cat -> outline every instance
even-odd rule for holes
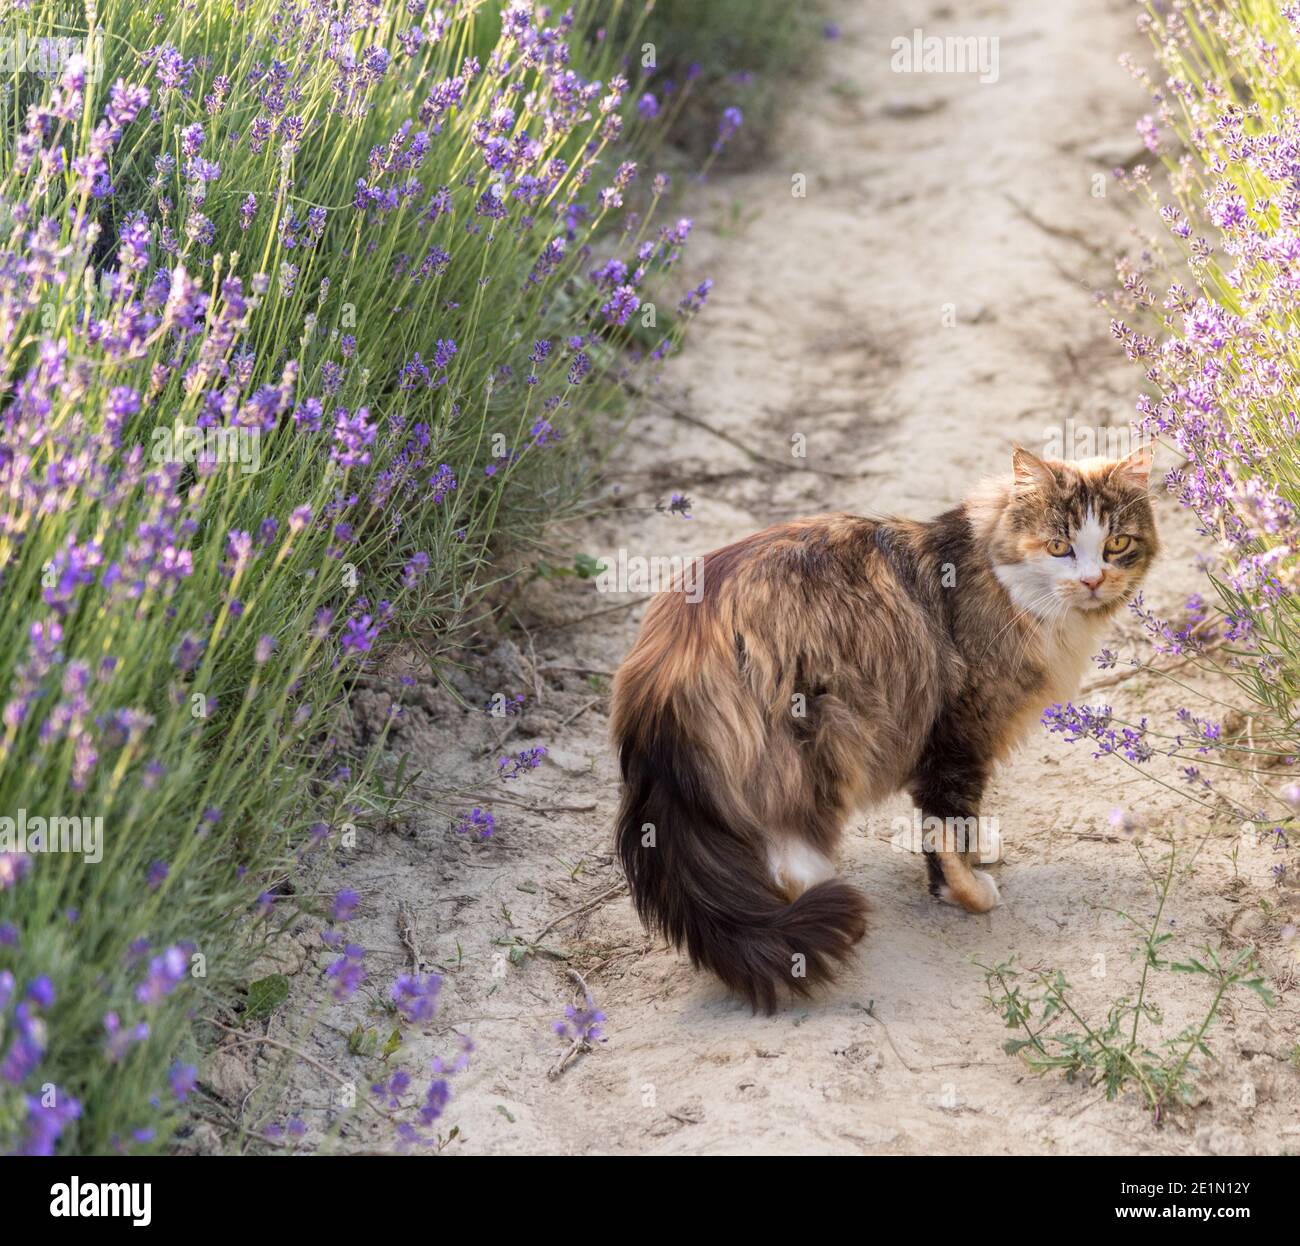
[[[1130,598],[1158,550],[1148,491],[1152,449],[1145,446],[1122,460],[1057,461],[1015,447],[1009,476],[984,483],[962,504],[927,522],[829,514],[778,524],[704,556],[698,600],[677,592],[658,593],[648,606],[638,638],[615,678],[612,725],[623,777],[616,846],[640,917],[758,1011],[774,1012],[783,984],[797,995],[828,981],[866,930],[867,897],[834,875],[833,856],[844,820],[855,810],[904,789],[928,819],[974,819],[993,766],[1020,741],[1048,705],[1071,696],[1107,620]],[[999,904],[997,884],[944,836],[924,854],[931,893],[976,914]]]

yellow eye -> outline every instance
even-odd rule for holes
[[[1107,556],[1120,555],[1133,545],[1133,537],[1126,535],[1111,536],[1106,540],[1104,549]]]
[[[1063,557],[1067,555],[1071,552],[1071,547],[1068,541],[1058,538],[1050,539],[1046,544],[1046,549],[1049,554],[1054,557]]]

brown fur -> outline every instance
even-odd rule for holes
[[[1052,701],[1064,697],[1099,623],[1133,590],[1157,548],[1146,490],[1149,455],[1088,466],[1043,461],[1017,450],[1013,479],[985,487],[967,503],[927,523],[830,514],[781,524],[704,556],[702,598],[694,604],[679,592],[659,594],[646,612],[639,638],[616,676],[613,723],[625,781],[617,844],[641,917],[759,1008],[773,1009],[781,982],[800,994],[828,977],[865,931],[866,900],[845,882],[774,878],[767,857],[788,847],[832,856],[849,813],[903,788],[926,815],[961,817],[976,815],[988,772]],[[1097,609],[1050,608],[1048,619],[1016,606],[993,569],[1044,566],[1046,542],[1083,524],[1090,507],[1116,531],[1132,532],[1135,546],[1106,571],[1119,593]],[[991,907],[989,887],[960,852],[929,855],[932,887],[973,912]]]

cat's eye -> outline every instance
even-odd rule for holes
[[[1071,547],[1068,541],[1060,538],[1054,538],[1046,542],[1046,549],[1049,554],[1054,557],[1063,557],[1067,555],[1071,552]]]
[[[1104,549],[1107,556],[1121,555],[1133,545],[1133,538],[1128,535],[1116,535],[1110,537],[1106,540]]]

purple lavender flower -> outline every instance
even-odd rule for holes
[[[545,747],[538,746],[498,759],[498,777],[504,780],[511,780],[540,766],[547,751]]]
[[[335,999],[340,1000],[350,998],[367,978],[363,963],[365,952],[358,944],[347,944],[344,949],[344,954],[332,963],[326,970],[326,976],[334,982],[332,992]]]
[[[702,309],[705,304],[713,286],[713,280],[706,279],[679,301],[679,308],[685,315],[693,314]]]
[[[359,617],[348,619],[340,640],[341,647],[344,653],[365,653],[370,651],[380,631],[380,625],[373,622],[371,615],[367,614]]]
[[[673,492],[667,503],[657,502],[655,508],[657,512],[668,514],[675,514],[689,520],[693,518],[691,512],[692,502],[689,497],[679,492]]]
[[[495,829],[495,819],[493,814],[479,807],[475,807],[470,814],[463,818],[454,828],[457,833],[466,834],[481,841],[492,837]]]
[[[591,362],[588,356],[580,350],[573,358],[568,373],[568,381],[570,385],[576,386],[580,384],[591,368]]]
[[[403,1017],[408,1023],[415,1024],[432,1019],[437,1010],[437,1000],[442,981],[439,975],[415,975],[403,974],[396,979],[391,991],[391,998]]]
[[[0,1079],[16,1086],[21,1085],[40,1063],[45,1054],[47,1034],[45,1024],[38,1012],[34,1012],[30,1003],[24,1001],[16,1005],[13,1012],[12,1037],[9,1047],[0,1061]]]
[[[43,975],[29,983],[25,997],[39,1007],[51,1007],[54,1003],[57,996],[52,982],[48,976]]]
[[[1114,726],[1110,707],[1075,706],[1072,702],[1050,706],[1042,716],[1043,723],[1051,732],[1064,735],[1068,743],[1091,738],[1098,746],[1094,758],[1109,754],[1117,754],[1134,763],[1143,763],[1155,756],[1155,751],[1148,741],[1147,722],[1145,718],[1136,726],[1120,725],[1118,731]]]
[[[369,410],[360,407],[353,416],[344,408],[339,408],[335,414],[334,437],[335,445],[330,456],[344,468],[368,464],[371,459],[369,447],[374,443],[379,426],[369,422]]]
[[[621,327],[625,325],[640,305],[640,300],[633,288],[627,285],[618,286],[609,299],[601,308],[601,312],[608,321]]]
[[[168,1076],[168,1082],[173,1094],[179,1102],[183,1103],[187,1101],[189,1093],[194,1089],[198,1079],[198,1071],[195,1065],[177,1063],[172,1066]]]
[[[336,895],[331,914],[332,919],[337,922],[350,922],[360,902],[360,894],[352,889],[343,889]]]
[[[104,1049],[106,1060],[111,1064],[121,1060],[133,1044],[142,1042],[148,1038],[150,1031],[148,1023],[140,1020],[135,1026],[124,1028],[117,1013],[110,1011],[103,1017],[103,1024],[107,1038]]]
[[[1154,154],[1159,154],[1159,137],[1158,128],[1154,118],[1148,113],[1136,123],[1137,132],[1147,150]]]
[[[457,353],[457,345],[452,339],[438,339],[435,346],[433,361],[435,367],[440,370],[445,370],[449,365],[453,356]]]
[[[403,570],[403,587],[410,588],[416,586],[426,573],[429,566],[429,556],[421,551],[413,555],[406,563]]]
[[[156,1004],[174,991],[187,975],[188,961],[186,954],[180,946],[174,946],[150,960],[146,980],[136,988],[135,996],[138,1002],[148,1005]]]
[[[25,853],[9,852],[0,853],[0,891],[4,891],[13,886],[25,876],[30,868],[30,859]]]
[[[51,1096],[26,1095],[27,1116],[25,1121],[23,1138],[18,1150],[19,1154],[29,1156],[52,1156],[63,1133],[72,1122],[80,1118],[82,1109],[78,1100],[55,1087]]]
[[[569,1004],[565,1010],[565,1019],[555,1022],[553,1027],[556,1033],[575,1042],[586,1044],[602,1040],[601,1024],[606,1020],[605,1014],[596,1009],[592,996],[587,994],[582,1008]]]
[[[718,135],[713,146],[714,152],[719,152],[741,127],[744,121],[742,110],[735,106],[724,109],[720,123]]]

